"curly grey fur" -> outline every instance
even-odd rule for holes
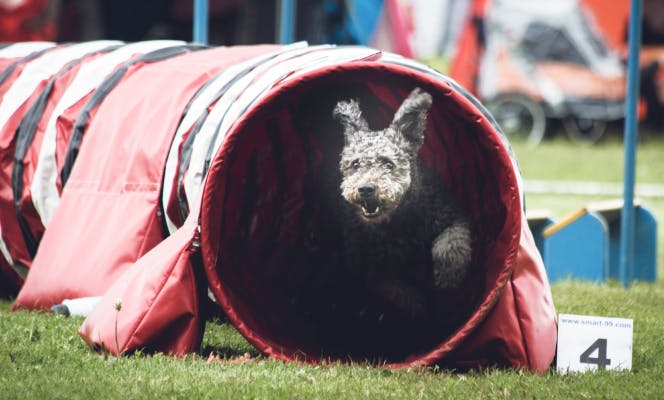
[[[339,101],[332,114],[344,127],[345,145],[341,152],[340,169],[342,176],[340,187],[344,203],[344,244],[346,263],[354,272],[362,274],[367,280],[369,287],[382,298],[410,315],[421,316],[426,312],[426,289],[432,286],[439,289],[452,289],[458,287],[465,278],[471,259],[471,231],[468,219],[453,197],[442,185],[439,178],[422,163],[417,154],[424,140],[427,114],[432,102],[432,96],[416,87],[397,110],[391,124],[384,130],[372,131],[362,115],[357,101]]]

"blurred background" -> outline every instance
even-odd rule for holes
[[[305,40],[310,43],[363,44],[421,60],[451,76],[483,101],[511,139],[535,146],[546,137],[565,135],[574,142],[595,143],[609,132],[621,131],[624,108],[629,0],[593,0],[297,0],[296,7],[295,40]],[[33,41],[38,40],[64,42],[85,41],[103,38],[130,41],[168,38],[186,40],[192,39],[193,0],[0,0],[0,42]],[[664,0],[643,0],[641,79],[639,118],[646,136],[661,135],[664,130]],[[213,45],[232,45],[277,42],[279,0],[209,0],[209,43]]]
[[[360,44],[414,58],[454,78],[486,106],[508,137],[518,159],[528,197],[529,223],[535,232],[558,220],[569,224],[588,210],[608,209],[614,233],[618,224],[615,201],[627,191],[623,181],[634,163],[625,161],[624,131],[630,0],[297,0],[292,39],[317,44]],[[100,39],[115,39],[129,42],[157,39],[192,40],[194,0],[0,0],[0,44],[23,41],[79,42]],[[664,27],[664,0],[643,0],[639,94],[637,111],[639,125],[635,196],[649,206],[658,221],[664,220]],[[209,45],[235,45],[279,42],[281,0],[208,0],[209,14]],[[657,227],[657,268],[661,277],[664,267],[664,224]],[[566,243],[560,254],[571,253]],[[588,239],[577,241],[587,248]]]

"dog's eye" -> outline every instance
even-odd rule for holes
[[[393,162],[389,160],[384,160],[383,162],[383,166],[388,170],[393,170],[395,166]]]
[[[355,160],[351,162],[351,168],[354,170],[356,170],[360,168],[360,164],[359,160]]]

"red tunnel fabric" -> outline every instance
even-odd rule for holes
[[[89,344],[117,352],[145,349],[180,354],[195,350],[200,340],[199,296],[201,268],[218,303],[238,331],[262,352],[281,359],[314,362],[324,359],[347,360],[373,360],[397,367],[439,364],[450,368],[473,368],[486,365],[517,367],[544,373],[553,358],[556,339],[555,311],[545,271],[524,217],[519,171],[509,145],[490,115],[455,82],[417,62],[368,50],[367,55],[335,61],[335,48],[312,47],[234,83],[233,88],[194,107],[205,85],[233,66],[280,48],[275,46],[249,46],[201,50],[137,68],[118,82],[89,121],[85,141],[15,307],[45,308],[66,298],[105,294],[100,306],[86,319],[79,333]],[[436,300],[448,305],[443,317],[426,320],[405,317],[381,303],[360,283],[343,274],[339,221],[331,211],[338,186],[335,173],[343,140],[330,112],[339,99],[358,98],[371,127],[385,126],[404,97],[417,85],[434,96],[420,156],[466,208],[474,227],[472,273],[459,291],[435,294]],[[188,176],[204,175],[184,197],[191,212],[185,224],[167,239],[162,214],[176,199]],[[182,151],[198,122],[212,124],[209,131],[198,131],[195,139],[206,138],[202,159],[186,161]],[[121,329],[117,348],[110,330],[117,315]],[[176,155],[172,172],[163,173],[171,152]],[[111,308],[120,297],[124,310],[116,315]],[[159,205],[164,178],[171,188]],[[218,119],[212,119],[220,103],[223,107]],[[198,110],[190,118],[183,117],[192,109]],[[175,307],[172,298],[184,299]]]
[[[166,352],[170,354],[183,355],[197,351],[200,346],[204,325],[201,301],[205,295],[205,285],[201,284],[203,271],[200,267],[200,253],[195,233],[197,226],[194,219],[191,223],[181,228],[139,259],[133,266],[125,271],[108,289],[100,302],[86,319],[79,330],[80,336],[94,349],[103,349],[117,355],[140,349]]]
[[[140,257],[165,238],[158,203],[164,163],[173,133],[185,106],[199,86],[224,67],[265,51],[271,47],[256,46],[247,48],[199,50],[155,63],[135,64],[109,94],[103,100],[86,130],[85,151],[81,151],[63,192],[61,201],[45,233],[27,279],[14,304],[15,308],[48,308],[64,299],[102,295],[115,280]],[[164,91],[164,82],[168,82],[168,96]]]

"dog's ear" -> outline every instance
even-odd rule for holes
[[[348,101],[339,101],[333,111],[333,115],[344,127],[344,134],[347,140],[349,135],[351,135],[358,131],[369,131],[368,124],[362,115],[362,113],[359,107],[359,103],[355,100],[350,100]]]
[[[418,87],[416,87],[403,102],[395,114],[391,127],[401,133],[407,140],[415,145],[419,149],[424,139],[424,132],[426,125],[427,112],[432,104],[432,96]]]

